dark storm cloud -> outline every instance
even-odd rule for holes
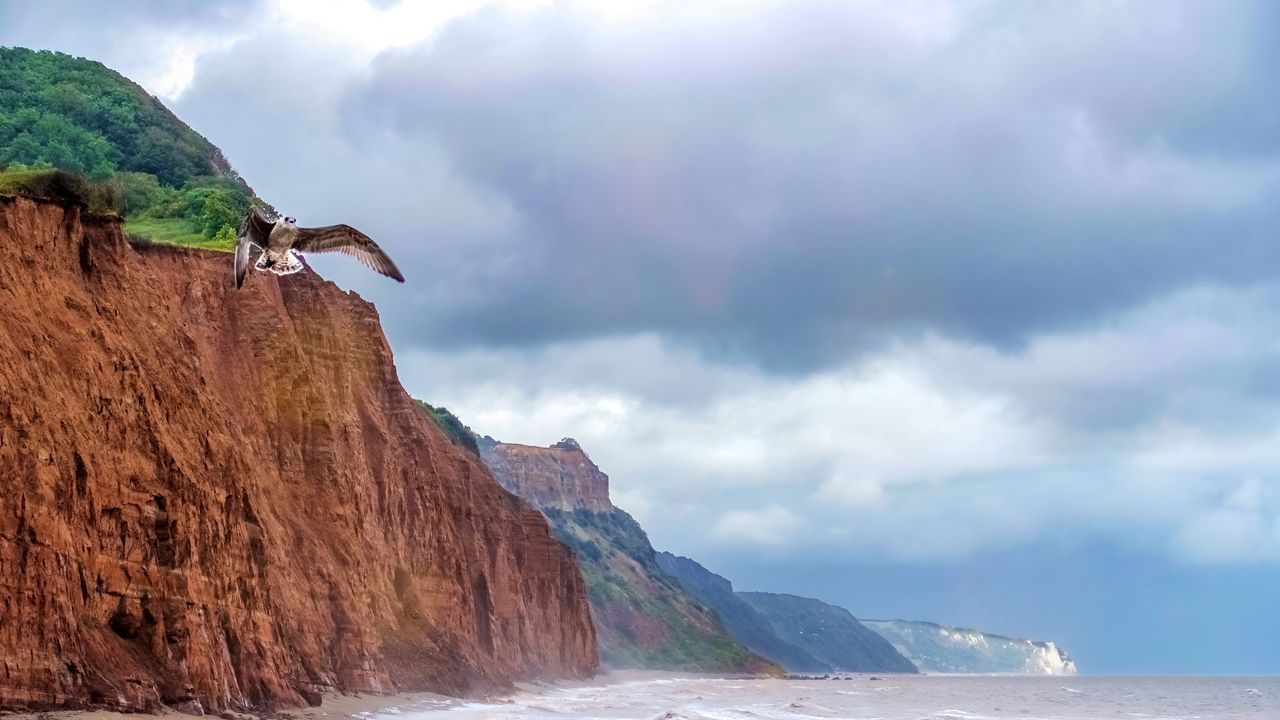
[[[850,4],[771,4],[733,14],[673,6],[621,26],[558,7],[529,15],[485,11],[453,23],[429,43],[380,57],[371,78],[352,90],[341,111],[353,143],[372,137],[439,147],[451,171],[511,215],[508,241],[467,246],[466,236],[450,238],[484,272],[449,276],[456,292],[413,320],[418,337],[461,344],[531,344],[598,334],[655,331],[692,341],[706,352],[784,369],[812,368],[887,335],[929,328],[994,343],[1016,343],[1033,331],[1076,325],[1197,281],[1245,282],[1273,277],[1280,176],[1280,89],[1265,79],[1275,61],[1276,11],[1264,4],[1141,3],[1037,6],[1034,13],[1021,4]],[[423,197],[424,212],[450,213]]]

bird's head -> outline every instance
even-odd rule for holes
[[[296,225],[296,219],[292,217],[286,217],[288,216],[282,218],[284,223],[291,226]]]

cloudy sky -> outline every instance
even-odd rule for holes
[[[847,605],[858,615],[923,618],[1060,641],[1089,673],[1280,673],[1280,139],[1280,6],[1269,2],[1095,2],[726,0],[666,1],[299,0],[60,2],[0,1],[0,43],[57,49],[98,59],[143,84],[221,148],[260,194],[307,225],[348,222],[369,230],[399,263],[409,281],[398,287],[346,260],[317,260],[318,271],[378,303],[405,387],[498,439],[544,445],[574,435],[612,478],[615,502],[641,519],[657,547],[694,557],[748,589],[802,592]]]

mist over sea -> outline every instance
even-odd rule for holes
[[[1159,720],[1280,720],[1280,678],[1128,678],[976,676],[854,676],[846,680],[719,679],[702,677],[628,678],[625,674],[609,684],[536,689],[496,703],[442,702],[440,708],[393,708],[372,717],[423,720],[450,720],[466,718],[574,719],[751,720],[834,718],[853,720],[1110,720],[1118,718],[1148,718]]]

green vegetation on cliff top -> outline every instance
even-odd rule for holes
[[[422,412],[437,424],[451,442],[466,449],[478,457],[480,453],[475,433],[450,411],[444,407],[437,407],[423,401],[414,399],[414,401]]]
[[[60,53],[0,47],[0,192],[44,194],[57,185],[88,205],[93,212],[118,214],[126,219],[125,232],[151,241],[231,250],[239,221],[251,204],[262,205],[248,185],[235,173],[219,149],[184,123],[144,89],[102,64]]]

